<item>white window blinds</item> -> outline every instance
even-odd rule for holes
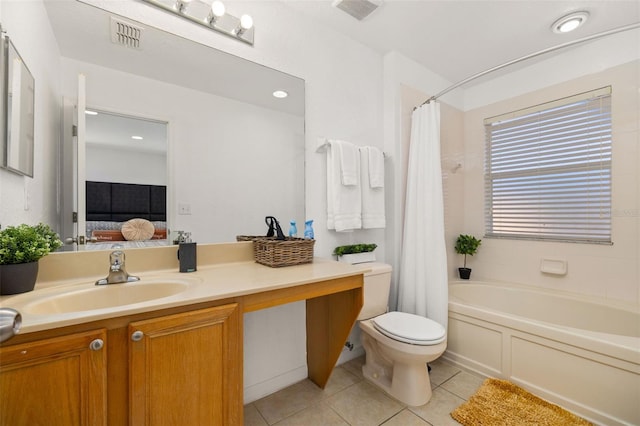
[[[521,238],[601,243],[611,243],[611,87],[596,90],[485,120],[486,148],[485,177],[485,196],[486,236],[493,237]]]

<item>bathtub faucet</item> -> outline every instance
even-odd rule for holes
[[[110,269],[107,277],[96,281],[95,285],[101,285],[121,283],[140,281],[139,277],[129,275],[125,269],[125,253],[120,250],[116,250],[110,253]]]

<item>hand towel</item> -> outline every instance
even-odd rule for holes
[[[370,188],[383,188],[385,176],[384,171],[384,156],[383,152],[379,149],[375,147],[366,147],[368,152],[368,166],[369,170],[368,175],[368,179]]]
[[[359,154],[356,146],[348,142],[340,141],[332,141],[339,152],[340,158],[341,183],[346,186],[350,186],[357,185],[360,177],[358,170],[358,158]]]
[[[364,229],[381,228],[385,228],[386,224],[385,207],[385,200],[384,187],[380,186],[374,187],[370,184],[362,184],[362,226]],[[362,181],[368,181],[371,174],[371,163],[369,162],[371,147],[360,147],[361,169]],[[382,167],[382,176],[383,174],[384,164],[383,162]],[[375,173],[380,175],[380,172]]]
[[[356,156],[356,184],[347,186],[342,184],[342,151],[339,147],[341,141],[330,141],[327,150],[327,225],[328,229],[334,229],[339,232],[344,231],[348,231],[362,228],[361,210],[362,206],[361,199],[360,170],[360,155]]]

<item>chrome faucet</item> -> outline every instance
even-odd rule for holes
[[[125,253],[120,250],[116,250],[110,253],[110,269],[107,277],[96,281],[95,285],[101,285],[131,282],[140,281],[139,277],[129,275],[125,269]]]
[[[22,320],[21,314],[17,311],[11,308],[0,308],[0,343],[5,341],[12,337],[19,332],[21,326]]]

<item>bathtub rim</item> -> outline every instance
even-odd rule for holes
[[[541,335],[557,342],[583,349],[609,357],[614,358],[621,362],[621,367],[637,372],[640,371],[640,337],[636,337],[598,332],[565,326],[498,311],[463,301],[451,295],[451,287],[457,285],[463,286],[474,285],[481,285],[493,287],[504,287],[536,292],[596,304],[627,311],[640,315],[639,308],[634,305],[621,302],[609,303],[588,296],[518,284],[498,282],[456,280],[449,282],[449,311],[461,315],[484,320],[496,325],[522,331],[532,335]]]

